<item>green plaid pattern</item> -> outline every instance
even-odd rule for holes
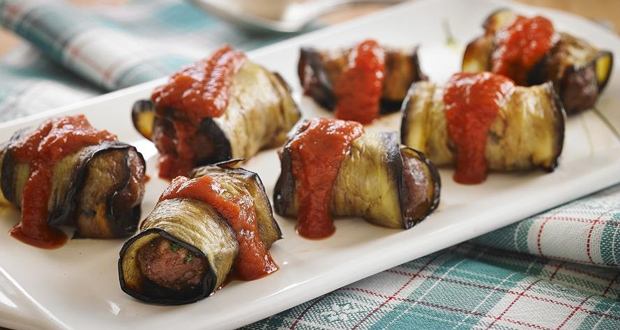
[[[246,327],[248,329],[500,329],[620,329],[620,304],[617,300],[620,294],[619,269],[606,270],[550,260],[527,255],[465,243],[425,257],[415,260],[352,284]]]
[[[265,36],[245,34],[206,15],[186,2],[178,0],[136,0],[121,9],[100,7],[83,10],[57,0],[0,0],[0,25],[14,32],[28,42],[6,58],[0,60],[0,122],[48,110],[109,91],[127,87],[169,75],[183,65],[205,57],[214,49],[226,43],[245,51],[254,49],[280,40],[284,37]]]
[[[247,329],[344,329],[524,329],[620,329],[620,213],[620,184],[558,207],[462,244],[380,273],[248,326]]]
[[[538,256],[571,262],[575,262],[607,267],[620,267],[620,186],[615,186],[606,190],[556,208],[480,237],[473,241],[479,243],[498,248],[533,254]]]
[[[152,80],[167,75],[188,62],[202,58],[213,48],[225,43],[230,43],[243,50],[255,48],[275,40],[255,38],[213,24],[213,19],[200,13],[185,2],[160,0],[158,6],[154,5],[154,1],[140,1],[133,4],[133,8],[118,21],[113,21],[113,15],[109,12],[103,17],[93,12],[85,12],[62,2],[43,0],[2,0],[0,4],[0,23],[6,28],[14,31],[25,39],[29,41],[49,57],[94,83],[108,90],[113,90]],[[193,19],[193,24],[184,24],[183,20]]]
[[[471,241],[385,271],[250,325],[247,329],[341,329],[345,328],[380,329],[620,329],[620,185],[542,213]],[[272,38],[245,35],[201,13],[182,0],[136,0],[121,9],[105,7],[78,9],[59,1],[43,0],[0,0],[0,24],[30,41],[0,60],[0,122],[46,110],[115,89],[167,75],[181,65],[202,57],[225,42],[247,51],[277,40]]]

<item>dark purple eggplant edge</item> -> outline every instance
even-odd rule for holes
[[[548,96],[553,100],[552,104],[554,117],[554,129],[556,138],[554,147],[555,153],[549,167],[544,167],[542,168],[548,172],[552,172],[559,164],[560,157],[562,153],[564,144],[567,114],[565,110],[564,106],[551,81],[547,81],[543,86],[547,92]]]
[[[403,152],[413,152],[418,160],[426,167],[430,176],[430,180],[432,181],[433,193],[432,201],[430,206],[426,211],[424,215],[418,218],[412,219],[406,219],[404,208],[402,208],[402,217],[405,225],[405,229],[408,229],[420,223],[436,210],[440,203],[441,191],[441,178],[435,165],[421,152],[415,149],[404,146],[399,149],[400,156],[404,157]],[[405,193],[404,176],[402,176],[401,181],[402,188],[401,195],[402,197]],[[400,205],[404,205],[402,201]]]
[[[198,130],[199,132],[206,135],[215,145],[215,152],[202,159],[197,160],[195,165],[196,167],[215,163],[227,160],[232,158],[232,147],[229,138],[216,122],[211,118],[206,118],[201,121]],[[151,100],[140,100],[135,102],[132,111],[132,121],[137,131],[140,132],[137,125],[137,116],[142,112],[151,112],[155,111],[155,106]],[[156,115],[152,126],[158,125],[158,119]],[[173,110],[169,108],[168,112],[173,112]],[[149,138],[143,135],[147,139]]]

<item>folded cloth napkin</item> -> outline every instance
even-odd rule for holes
[[[109,91],[127,87],[168,75],[183,65],[204,57],[214,49],[226,43],[230,44],[241,50],[249,50],[278,41],[285,37],[263,36],[243,33],[226,24],[222,24],[183,1],[177,0],[140,0],[121,7],[110,7],[100,6],[82,10],[59,0],[0,0],[0,25],[27,40],[31,45],[22,45],[19,49],[0,61],[0,122],[36,113]]]
[[[412,329],[457,328],[620,329],[620,184],[587,197],[569,203],[470,241],[385,271],[248,326],[247,329],[314,328],[332,329],[353,328],[375,328]],[[247,50],[275,41],[273,37],[248,36],[199,12],[183,1],[167,0],[138,0],[121,7],[94,7],[79,9],[58,1],[0,0],[0,24],[29,41],[31,46],[24,45],[0,61],[0,121],[9,120],[112,90],[164,76],[186,63],[205,56],[210,50],[225,43]]]

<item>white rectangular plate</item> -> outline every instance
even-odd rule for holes
[[[485,183],[473,187],[453,183],[451,170],[442,170],[442,199],[439,209],[425,221],[408,231],[384,229],[357,219],[338,219],[336,234],[327,240],[313,241],[298,237],[294,231],[294,220],[277,217],[285,238],[274,245],[271,252],[281,269],[273,275],[253,282],[234,282],[209,298],[191,305],[168,307],[143,304],[120,291],[117,272],[118,252],[124,240],[99,240],[77,239],[58,250],[42,250],[25,245],[10,237],[7,232],[19,219],[19,212],[12,208],[0,207],[0,326],[20,328],[131,329],[177,328],[181,329],[232,328],[258,320],[378,272],[507,225],[544,210],[611,185],[620,181],[620,143],[598,116],[592,111],[568,119],[564,152],[556,172],[549,174],[538,171],[516,174],[491,174]],[[289,40],[250,53],[250,58],[281,74],[292,86],[306,116],[330,116],[301,95],[296,69],[300,45],[344,47],[366,38],[375,38],[383,44],[398,46],[421,45],[421,66],[431,79],[442,82],[460,68],[462,46],[482,32],[481,23],[488,14],[501,7],[509,7],[528,15],[539,13],[550,17],[558,30],[570,32],[620,56],[620,41],[616,36],[588,21],[572,15],[493,0],[478,1],[444,0],[406,3],[371,16]],[[134,101],[148,97],[153,88],[165,80],[159,80],[110,94],[40,116],[0,125],[0,141],[8,140],[13,132],[22,127],[35,125],[51,115],[84,113],[95,127],[112,131],[123,141],[135,144],[148,160],[149,180],[142,215],[148,215],[167,183],[157,178],[155,148],[138,135],[131,125],[130,110]],[[620,73],[617,62],[609,86],[597,104],[601,113],[620,129]],[[279,173],[279,163],[275,150],[268,150],[251,159],[245,168],[259,173],[270,196]],[[400,122],[399,113],[380,120],[369,129],[397,130]],[[461,47],[446,47],[443,21],[448,22]]]

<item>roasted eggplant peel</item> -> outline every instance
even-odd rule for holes
[[[544,17],[525,18],[509,10],[500,10],[490,15],[483,24],[486,33],[468,44],[463,60],[463,71],[470,72],[490,71],[507,75],[521,85],[529,86],[541,84],[547,81],[552,81],[559,96],[562,101],[567,114],[574,114],[592,107],[598,97],[603,91],[611,76],[613,61],[613,55],[610,51],[600,50],[582,39],[560,32],[555,32],[550,22],[546,21],[550,28],[548,47],[543,49],[533,47],[540,47],[541,41],[526,39],[541,35],[533,27],[527,28],[527,20],[537,20],[535,27],[544,26]],[[540,53],[539,57],[533,57],[525,68],[512,68],[514,74],[500,72],[503,65],[499,62],[509,54],[513,53],[516,47],[523,49],[529,49],[528,54]],[[527,43],[520,42],[516,33],[510,30],[529,31],[528,37],[522,37]],[[530,55],[519,55],[522,59]],[[514,78],[521,75],[520,79]],[[514,28],[519,25],[518,29]]]
[[[145,162],[142,156],[133,146],[117,141],[116,137],[105,131],[97,131],[91,127],[83,116],[53,118],[45,122],[35,130],[27,129],[16,132],[9,141],[0,151],[0,179],[2,199],[22,209],[21,221],[11,230],[11,235],[29,244],[44,248],[57,248],[67,239],[56,227],[63,226],[75,227],[75,237],[92,238],[113,238],[130,236],[136,231],[140,216],[140,205],[144,194]]]
[[[273,216],[268,198],[258,175],[243,169],[231,167],[236,161],[197,168],[189,178],[181,177],[174,180],[171,185],[162,196],[152,212],[143,222],[140,233],[125,243],[120,251],[119,276],[122,290],[134,298],[149,303],[169,305],[187,304],[203,299],[224,285],[227,277],[233,274],[235,279],[252,280],[270,274],[278,269],[267,251],[275,241],[281,238],[281,231]]]
[[[262,149],[280,146],[285,142],[287,133],[300,118],[301,114],[291,95],[289,87],[281,77],[246,59],[244,55],[226,46],[215,52],[211,57],[185,68],[171,76],[170,81],[154,91],[150,100],[143,100],[135,103],[132,112],[132,117],[135,128],[146,138],[154,142],[160,154],[159,160],[160,176],[171,179],[179,175],[187,175],[194,167],[218,162],[234,158],[250,158]]]
[[[287,143],[281,153],[281,173],[274,190],[274,209],[277,214],[298,219],[297,230],[300,235],[309,238],[324,238],[334,232],[332,216],[357,216],[382,227],[408,229],[424,219],[438,206],[440,194],[440,178],[434,166],[421,152],[399,145],[396,133],[374,133],[359,131],[348,131],[341,129],[339,125],[360,124],[341,120],[316,118],[305,122]],[[348,134],[348,143],[340,144],[341,139],[332,140],[333,135]],[[325,151],[322,156],[316,157],[316,152],[308,151],[314,146]],[[305,144],[304,137],[309,137],[310,144]]]
[[[487,131],[482,133],[482,156],[488,170],[493,171],[513,171],[540,168],[551,172],[558,164],[558,159],[563,149],[565,117],[564,111],[551,82],[530,87],[515,86],[513,92],[502,102]],[[430,82],[420,82],[413,85],[403,105],[403,116],[401,130],[401,143],[421,151],[438,166],[456,166],[458,157],[457,146],[448,129],[447,111],[444,101],[445,86]],[[487,174],[483,173],[482,182]]]
[[[337,104],[337,98],[334,89],[345,71],[349,65],[351,54],[355,48],[336,50],[320,50],[310,47],[302,47],[298,67],[298,74],[305,94],[309,96],[317,103],[328,110],[333,111]],[[418,48],[401,49],[381,47],[384,57],[384,76],[380,96],[380,112],[384,114],[398,111],[410,85],[414,82],[428,79],[421,70],[417,52]]]

